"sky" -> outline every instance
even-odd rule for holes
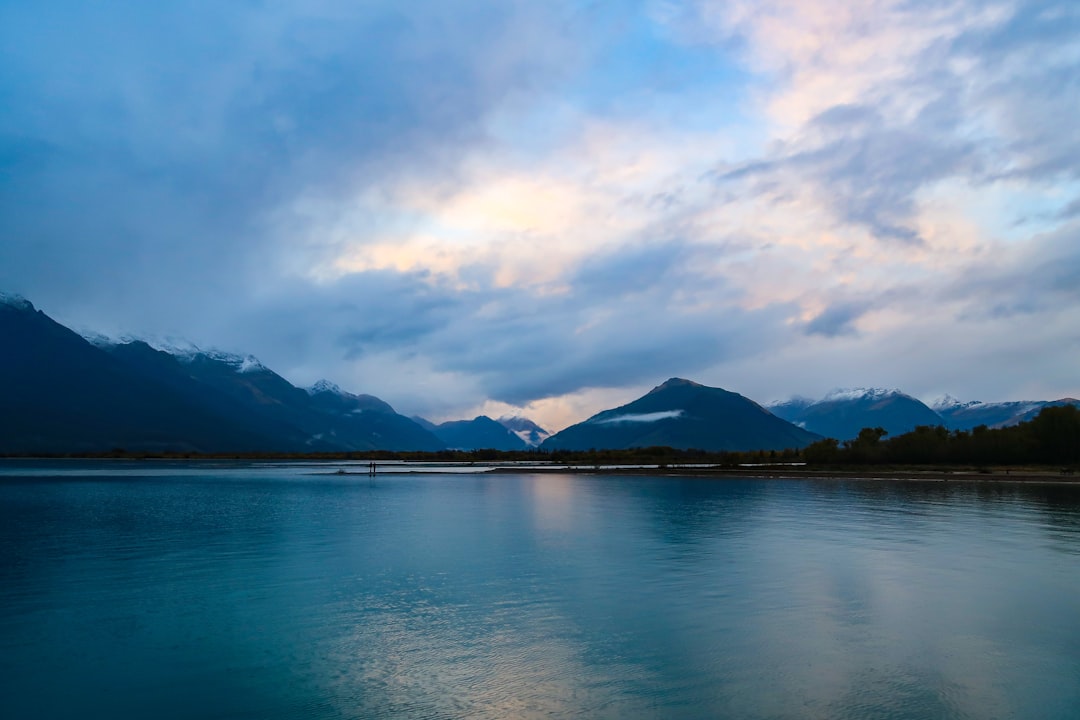
[[[650,1],[382,0],[136,1],[0,0],[0,290],[22,294],[55,319],[83,331],[183,338],[198,345],[251,354],[299,386],[324,378],[434,420],[516,413],[556,430],[632,399],[672,376],[685,377],[766,402],[856,386],[895,387],[923,399],[1008,400],[1080,397],[1080,5],[1075,2],[871,0]]]

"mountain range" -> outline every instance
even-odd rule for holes
[[[940,416],[920,401],[897,390],[867,389],[834,391],[818,402],[800,398],[770,405],[769,409],[778,416],[818,434],[842,440],[854,439],[864,427],[883,427],[892,435],[901,434],[909,431],[920,425],[934,426],[943,424]]]
[[[432,451],[447,449],[545,450],[666,446],[717,451],[800,448],[824,436],[851,440],[863,427],[881,427],[894,436],[920,425],[940,425],[963,431],[979,425],[1004,426],[1032,419],[1045,405],[1080,404],[1076,399],[1000,403],[962,402],[946,397],[931,407],[897,390],[866,389],[837,391],[819,400],[796,398],[764,407],[736,393],[674,377],[631,403],[605,411],[553,435],[525,417],[483,417],[437,424],[403,416],[374,395],[352,394],[327,381],[299,389],[253,357],[134,339],[116,341],[93,335],[90,341],[56,322],[21,297],[0,293],[0,454],[94,453],[122,449],[143,452],[316,452],[387,450]]]
[[[948,396],[930,406],[896,389],[860,388],[834,391],[819,400],[796,398],[766,405],[773,413],[812,432],[841,440],[853,440],[864,427],[882,427],[892,436],[908,432],[919,426],[943,426],[951,430],[970,430],[977,426],[1004,427],[1033,419],[1044,407],[1067,404],[1080,405],[1080,401],[1070,398],[1051,401],[1029,401],[996,403],[974,402],[962,403]]]
[[[93,344],[36,309],[28,301],[8,296],[0,305],[0,451],[10,453],[83,453],[121,449],[150,452],[290,452],[395,450],[438,450],[446,447],[439,439],[377,398],[346,393],[326,382],[304,391],[248,356],[193,350],[174,355],[139,341]]]
[[[960,402],[947,396],[934,404],[933,408],[945,421],[945,425],[951,429],[968,430],[980,425],[991,427],[1004,427],[1032,420],[1045,407],[1069,404],[1080,405],[1076,399],[1068,398],[1052,401],[1024,401],[991,403],[979,402]]]

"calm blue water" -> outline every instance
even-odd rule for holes
[[[0,715],[6,718],[980,718],[1077,718],[1080,714],[1080,487],[514,475],[351,477],[312,476],[309,468],[273,466],[226,469],[202,465],[0,463]]]

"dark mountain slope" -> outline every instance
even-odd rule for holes
[[[434,432],[447,447],[464,450],[483,449],[510,450],[524,450],[530,447],[524,440],[498,422],[482,415],[471,420],[451,421],[436,426]]]
[[[26,453],[69,453],[107,451],[116,448],[152,451],[252,451],[273,449],[273,438],[234,424],[220,414],[174,389],[134,373],[124,364],[26,303],[7,302],[0,303],[0,451]]]
[[[335,438],[366,438],[377,448],[392,450],[437,451],[445,448],[445,444],[434,434],[411,419],[395,412],[389,404],[372,395],[357,395],[346,392],[331,383],[321,381],[307,391],[313,407],[335,420],[329,434]]]
[[[327,451],[337,449],[332,443],[313,441],[311,435],[284,418],[265,413],[245,402],[197,379],[190,370],[187,363],[167,352],[155,349],[141,340],[101,348],[126,365],[133,376],[137,375],[181,393],[184,397],[218,414],[235,427],[241,427],[272,439],[272,446],[274,450],[291,452],[312,451]]]
[[[635,447],[666,446],[683,449],[693,448],[714,451],[738,451],[801,448],[820,438],[774,415],[764,408],[741,395],[718,388],[709,387],[674,377],[632,403],[602,412],[547,439],[541,447],[550,450],[626,449]]]

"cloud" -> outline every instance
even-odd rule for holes
[[[851,335],[857,331],[853,324],[870,308],[848,303],[841,303],[832,305],[823,311],[806,324],[805,332],[811,335],[819,335],[827,337],[834,337],[842,335]]]
[[[166,7],[129,10],[106,4],[67,7],[62,18],[8,8],[0,25],[19,77],[4,76],[5,113],[0,129],[0,155],[4,160],[0,257],[5,283],[23,283],[47,298],[92,297],[103,314],[114,313],[131,296],[157,309],[185,296],[195,278],[200,292],[244,296],[258,291],[268,275],[311,263],[323,250],[322,240],[303,235],[308,220],[283,211],[299,202],[334,206],[365,188],[413,173],[450,177],[463,154],[486,141],[485,119],[506,96],[527,89],[544,74],[558,74],[572,53],[556,60],[558,17],[546,17],[521,4],[460,3],[451,8],[438,3],[413,3],[407,7],[326,1],[318,4],[287,2],[268,8],[198,5],[179,13]]]
[[[597,424],[626,423],[644,423],[655,422],[660,420],[669,419],[680,417],[684,414],[684,410],[672,410],[649,413],[631,414],[626,414],[599,419],[591,421]]]
[[[62,321],[111,333],[150,331],[253,354],[298,383],[329,377],[350,390],[380,394],[404,410],[448,418],[484,407],[531,408],[553,428],[631,398],[666,376],[689,376],[764,400],[793,392],[818,395],[837,385],[899,386],[908,391],[1007,399],[1026,392],[1072,395],[1080,303],[1076,293],[1080,139],[1063,124],[1080,104],[1080,11],[1065,2],[704,0],[693,4],[462,3],[287,2],[265,5],[61,3],[0,7],[0,107],[0,288],[21,292]],[[1005,339],[1024,343],[1026,360]]]

